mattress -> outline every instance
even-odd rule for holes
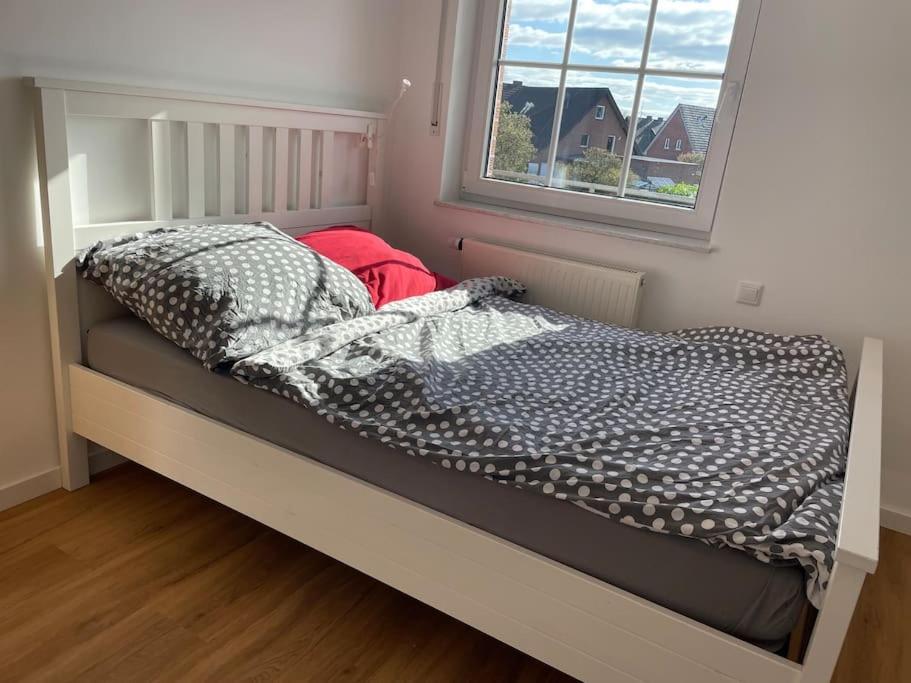
[[[739,550],[718,548],[678,536],[657,534],[622,525],[569,504],[456,471],[442,468],[342,430],[291,401],[245,385],[228,376],[207,371],[190,354],[156,334],[141,320],[123,317],[94,326],[87,335],[87,361],[91,368],[361,479],[481,529],[727,633],[769,649],[779,649],[792,630],[805,603],[803,571],[796,565],[765,564]]]

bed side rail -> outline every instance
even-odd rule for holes
[[[857,381],[855,386],[852,425],[849,443],[845,484],[835,559],[839,563],[845,563],[870,574],[876,570],[879,554],[883,378],[883,340],[868,337],[864,339]]]

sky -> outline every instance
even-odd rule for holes
[[[739,0],[659,0],[648,63],[648,67],[690,71],[705,71],[722,75]],[[576,17],[570,60],[573,64],[639,67],[650,4],[650,0],[579,0]],[[562,59],[571,0],[512,0],[505,57],[509,59],[559,63]],[[640,114],[667,117],[678,103],[715,106],[721,81],[651,76],[645,79]],[[622,111],[627,115],[631,108],[636,79],[625,75],[590,72],[568,72],[567,86],[609,87]],[[505,67],[504,82],[520,80],[527,85],[556,85],[560,71],[536,68]]]

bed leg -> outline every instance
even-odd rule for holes
[[[71,433],[66,436],[66,443],[61,445],[60,451],[61,461],[61,486],[67,490],[72,491],[82,487],[90,483],[87,440],[75,434]]]
[[[73,256],[76,252],[68,169],[69,159],[66,136],[66,102],[63,90],[49,89],[36,92],[36,126],[39,164],[47,290],[50,325],[61,480],[63,487],[72,490],[90,483],[86,440],[73,433],[69,373],[69,364],[81,362],[82,358],[77,278]]]
[[[862,569],[836,562],[823,605],[818,616],[808,647],[803,668],[802,683],[828,683],[833,675],[866,575]]]

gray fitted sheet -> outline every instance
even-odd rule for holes
[[[205,369],[189,354],[156,334],[141,320],[125,317],[94,326],[88,334],[87,359],[91,368],[270,441],[482,529],[718,629],[770,649],[779,648],[795,624],[804,602],[804,575],[798,566],[772,566],[734,549],[720,549],[683,537],[656,534],[622,525],[575,506],[453,470],[440,468],[337,428],[300,405]]]

